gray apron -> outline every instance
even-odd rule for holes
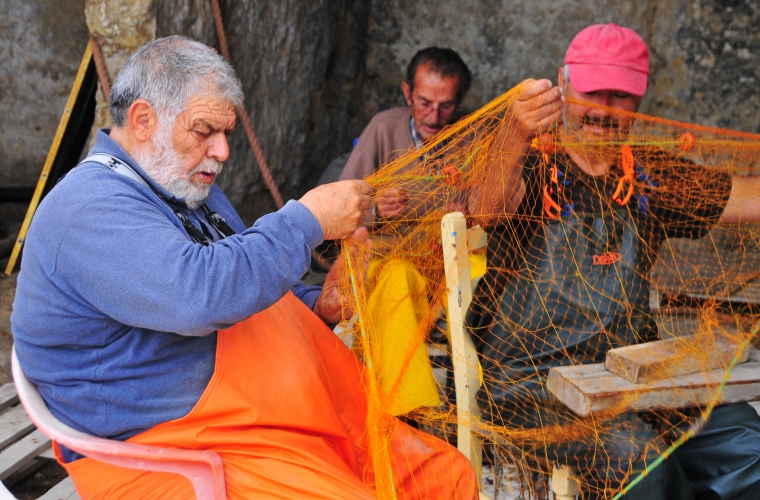
[[[498,410],[515,403],[522,403],[519,414],[505,419],[514,424],[529,425],[531,418],[524,413],[526,401],[550,404],[552,399],[545,389],[545,380],[551,366],[602,362],[608,349],[638,343],[653,329],[653,321],[649,312],[649,287],[647,276],[651,264],[650,253],[644,249],[637,219],[645,216],[631,213],[626,206],[600,213],[571,213],[556,219],[546,219],[537,229],[519,267],[509,281],[499,303],[500,311],[487,336],[482,350],[487,396],[483,393],[481,401],[492,401]]]
[[[649,308],[649,273],[661,241],[646,210],[646,200],[634,197],[622,208],[609,201],[606,212],[580,213],[565,209],[557,219],[543,218],[520,256],[497,304],[495,318],[483,339],[481,350],[484,384],[478,396],[486,419],[506,428],[534,429],[585,422],[553,398],[544,385],[550,367],[577,364],[601,363],[609,349],[655,339],[657,329]],[[760,498],[760,420],[748,404],[719,406],[702,432],[683,446],[627,495],[629,499],[655,499]],[[635,413],[626,413],[604,422],[597,419],[591,424],[603,432],[567,443],[533,441],[507,445],[535,468],[546,470],[551,463],[567,464],[580,472],[591,489],[588,498],[596,498],[604,488],[615,488],[634,477],[668,446],[659,434]]]

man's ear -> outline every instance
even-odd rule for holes
[[[130,130],[134,138],[139,142],[144,143],[152,138],[158,126],[158,117],[150,104],[145,99],[137,99],[130,105],[127,116],[127,126]]]
[[[404,94],[407,105],[411,107],[413,103],[411,94],[412,90],[409,84],[405,81],[401,83],[402,89],[402,90]]]

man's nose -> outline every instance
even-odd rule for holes
[[[229,148],[226,135],[222,133],[218,133],[213,135],[210,146],[207,151],[207,156],[221,162],[225,162],[229,156]]]
[[[431,111],[429,115],[430,118],[432,123],[436,123],[437,124],[440,120],[440,110],[439,105],[435,104],[434,103],[431,107]]]

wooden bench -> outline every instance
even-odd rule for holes
[[[13,382],[0,386],[0,479],[6,487],[10,486],[32,474],[45,464],[55,460],[51,446],[51,440],[37,430],[21,405]],[[79,500],[71,479],[67,477],[42,496],[39,500]]]
[[[607,410],[626,411],[640,411],[658,409],[672,409],[705,405],[715,397],[718,386],[724,378],[725,370],[719,369],[695,373],[637,384],[616,375],[607,370],[604,364],[575,365],[550,369],[546,388],[573,412],[580,416],[587,416],[593,413]],[[735,366],[721,393],[720,403],[752,402],[760,400],[760,351],[752,347],[747,361]]]

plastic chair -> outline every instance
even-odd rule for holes
[[[62,423],[50,413],[36,386],[27,379],[18,362],[14,346],[12,350],[12,371],[15,384],[21,402],[33,422],[41,432],[53,440],[77,452],[99,461],[113,465],[133,469],[181,474],[192,482],[197,500],[222,500],[226,498],[226,490],[222,459],[217,453],[203,450],[187,450],[147,446],[95,437],[76,430]]]

